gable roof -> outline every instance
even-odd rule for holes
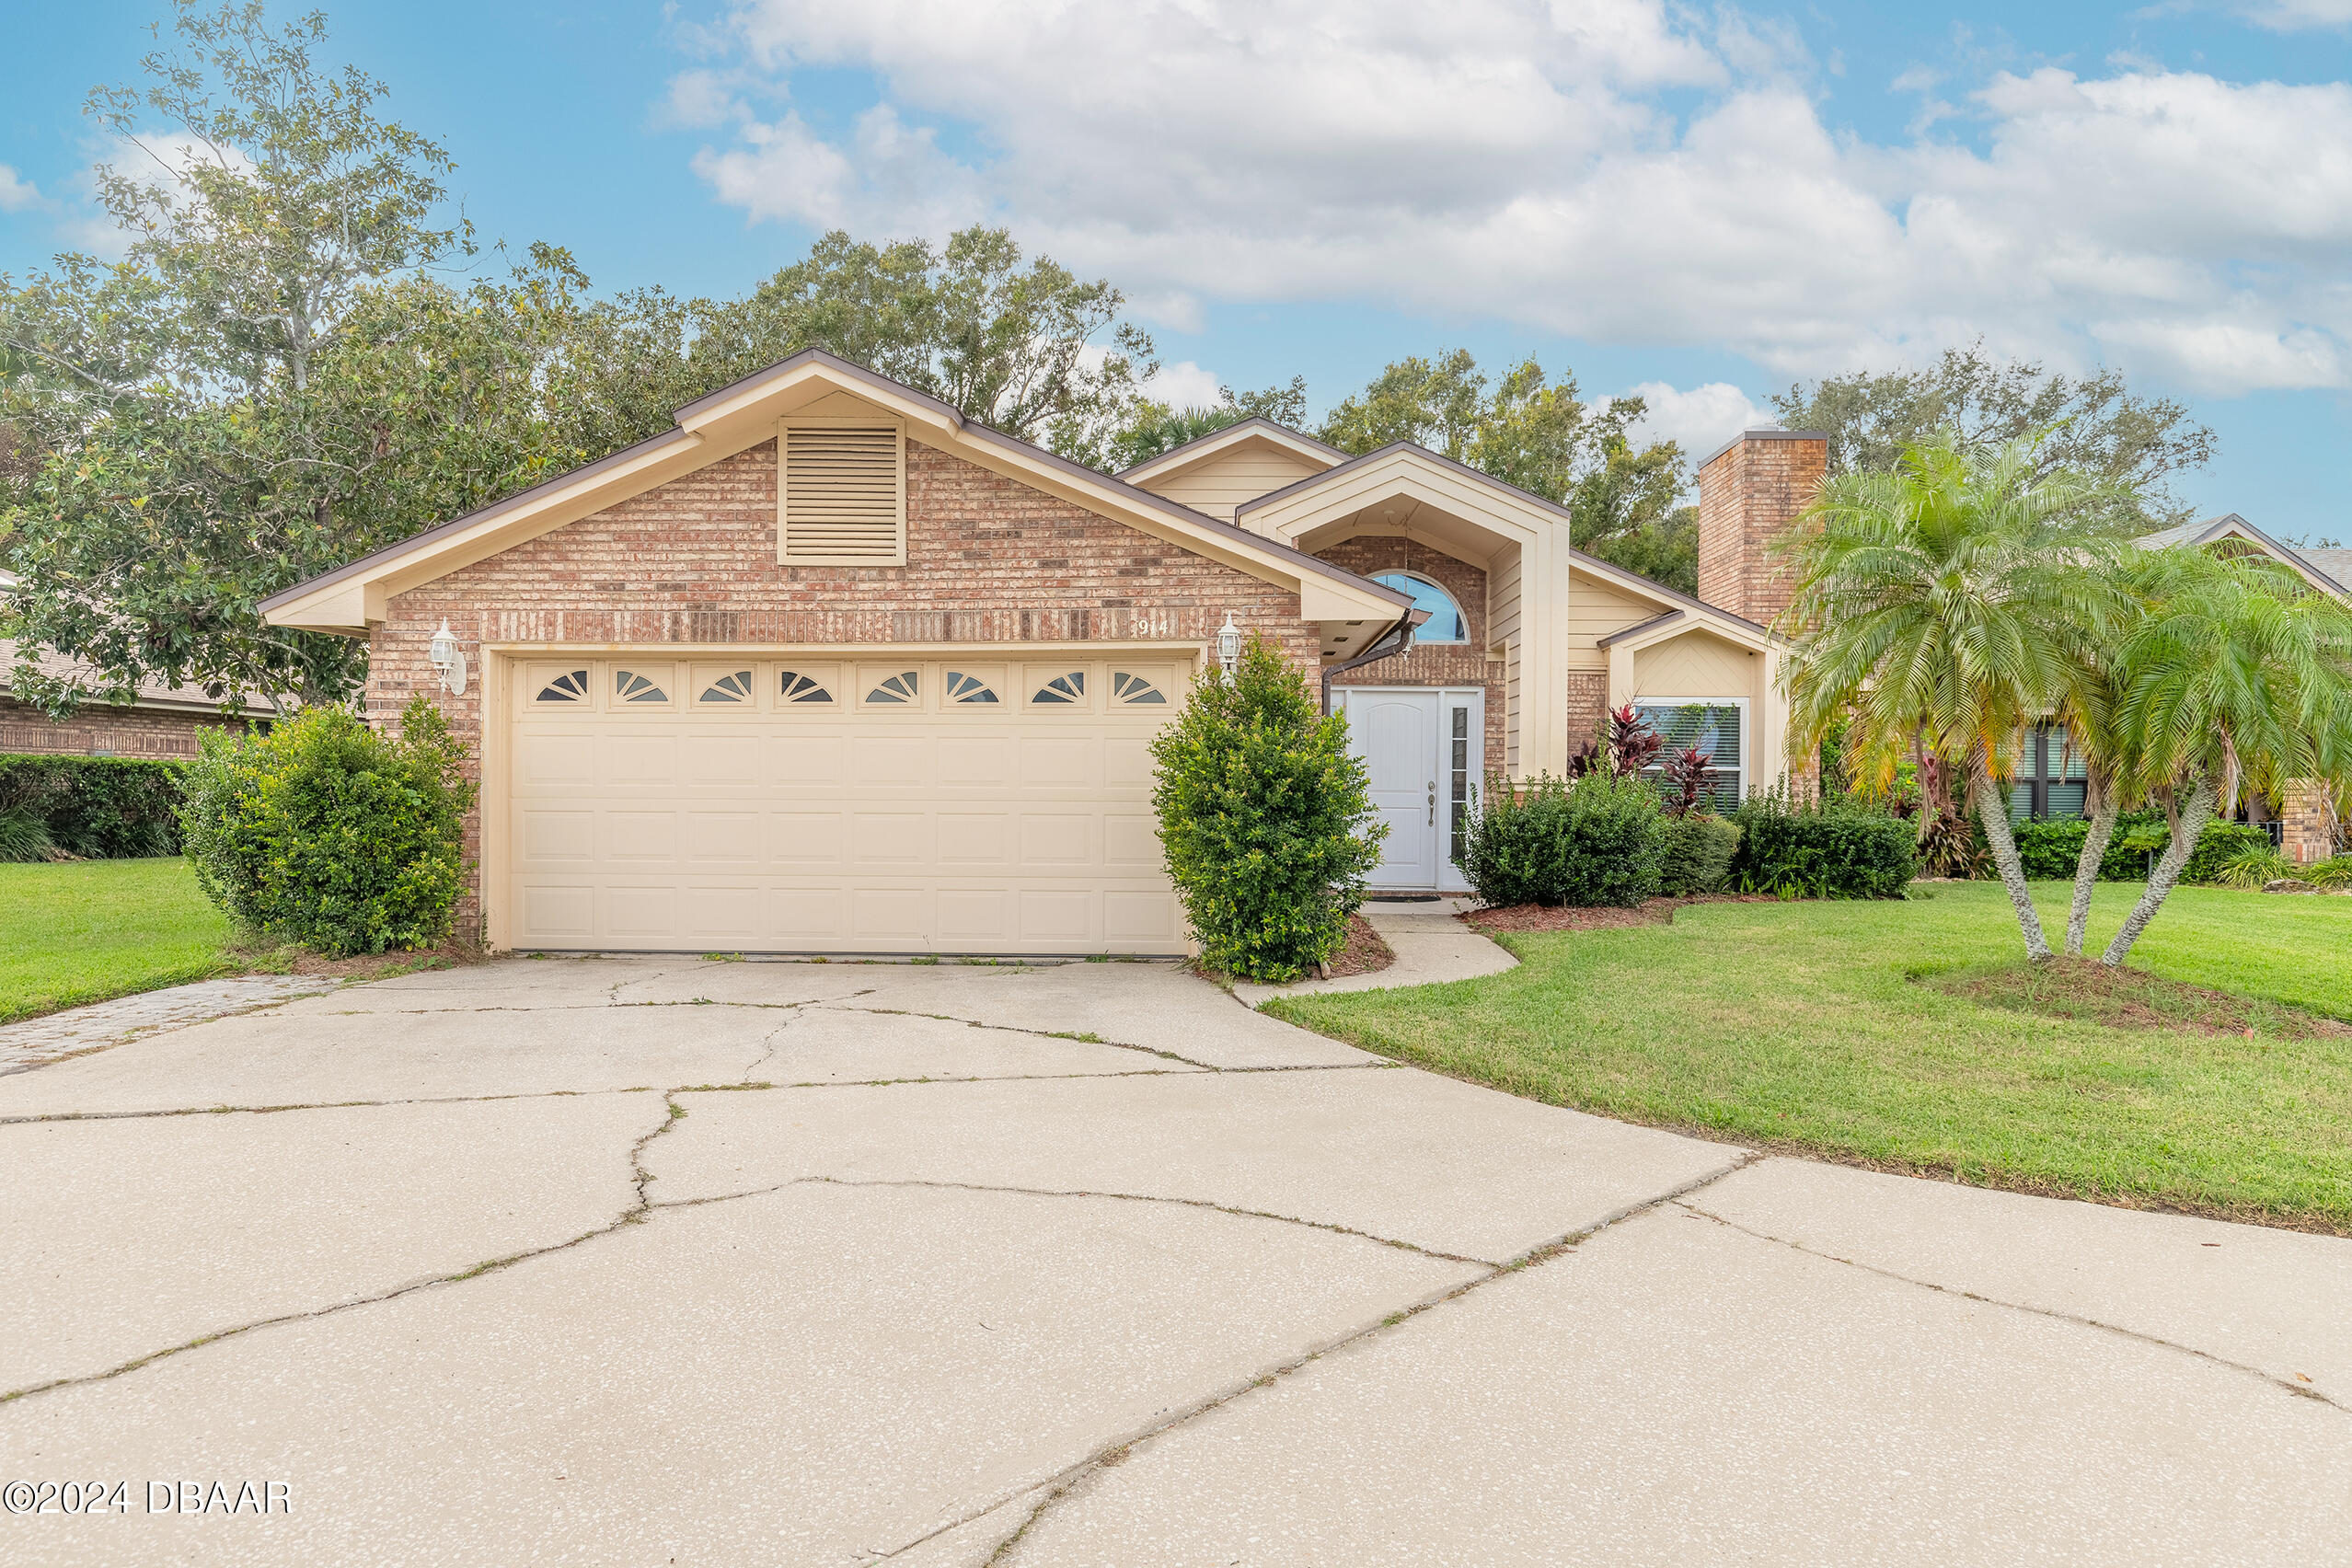
[[[100,686],[97,668],[48,648],[27,654],[15,640],[0,638],[0,696],[12,695],[12,671],[20,663],[28,663],[44,676]],[[190,713],[219,714],[225,711],[222,701],[207,696],[201,688],[175,686],[151,677],[134,684],[132,707]],[[241,691],[236,694],[243,712],[268,717],[280,711],[277,702],[265,694]],[[21,578],[0,568],[0,593],[19,586]],[[92,699],[92,706],[121,706]]]
[[[1493,493],[1510,503],[1534,510],[1564,527],[1574,520],[1568,508],[1447,455],[1411,442],[1397,442],[1351,459],[1327,471],[1241,504],[1236,517],[1307,494],[1320,486],[1340,482],[1357,470],[1401,456],[1422,461]],[[1690,610],[1733,637],[1762,646],[1778,644],[1781,640],[1767,627],[1573,548],[1566,551],[1574,569],[1656,603],[1677,614]],[[1656,623],[1655,617],[1613,634],[1619,640]]]
[[[1118,478],[1136,483],[1147,477],[1164,478],[1181,468],[1206,460],[1221,452],[1251,440],[1266,442],[1304,459],[1330,466],[1346,461],[1344,451],[1262,416],[1251,416],[1120,471]]]
[[[1569,509],[1445,455],[1409,441],[1398,441],[1343,461],[1329,469],[1240,504],[1237,516],[1300,494],[1315,487],[1341,479],[1360,469],[1401,455],[1418,457],[1523,503],[1554,514],[1563,522],[1572,518]]]
[[[2181,546],[2198,548],[2227,537],[2242,537],[2294,568],[2323,591],[2352,598],[2352,550],[2331,548],[2299,548],[2271,536],[2237,513],[2231,513],[2143,535],[2134,542],[2146,548],[2160,549]]]
[[[790,397],[813,386],[850,393],[903,417],[929,442],[1088,506],[1091,510],[1273,582],[1297,584],[1304,598],[1334,599],[1355,616],[1404,610],[1406,596],[1290,547],[1091,469],[965,417],[951,405],[821,350],[808,349],[675,410],[676,428],[419,534],[272,595],[258,606],[271,623],[358,635],[383,614],[382,600],[770,439]],[[1331,618],[1302,603],[1304,618]]]

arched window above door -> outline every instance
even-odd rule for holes
[[[1376,574],[1372,581],[1411,595],[1414,607],[1429,611],[1429,618],[1417,630],[1414,640],[1417,644],[1461,644],[1469,641],[1467,618],[1457,601],[1436,582],[1412,572],[1395,571]]]

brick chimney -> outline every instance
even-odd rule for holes
[[[1766,547],[1809,505],[1827,470],[1827,432],[1767,428],[1747,430],[1706,458],[1700,467],[1698,597],[1710,604],[1758,623],[1769,623],[1787,604],[1792,594],[1781,566],[1768,555]]]

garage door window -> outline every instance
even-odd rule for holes
[[[893,705],[914,704],[919,702],[919,672],[905,671],[884,678],[867,693],[866,701],[870,704]]]
[[[945,674],[945,689],[950,701],[960,704],[995,704],[1000,702],[997,694],[984,679],[970,674],[951,670]]]
[[[623,702],[634,704],[666,704],[669,699],[666,693],[652,678],[641,673],[622,669],[616,672],[616,695]]]
[[[1114,699],[1123,705],[1163,705],[1168,701],[1163,692],[1145,676],[1128,672],[1113,672],[1113,689]]]
[[[699,699],[703,703],[749,704],[753,695],[753,672],[743,670],[721,676],[701,693]]]
[[[536,700],[544,703],[575,703],[587,701],[589,673],[585,669],[560,674],[539,691]]]
[[[780,692],[782,700],[790,703],[810,703],[829,704],[834,700],[830,693],[815,674],[787,669],[780,673]]]
[[[1032,698],[1032,703],[1040,705],[1077,705],[1084,703],[1086,676],[1084,671],[1072,671],[1055,675],[1043,682]]]

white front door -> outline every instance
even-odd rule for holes
[[[1482,767],[1482,692],[1427,688],[1343,688],[1343,709],[1349,721],[1350,748],[1366,765],[1372,804],[1389,828],[1381,862],[1368,880],[1371,887],[1387,890],[1439,891],[1467,886],[1452,861],[1454,830]]]

